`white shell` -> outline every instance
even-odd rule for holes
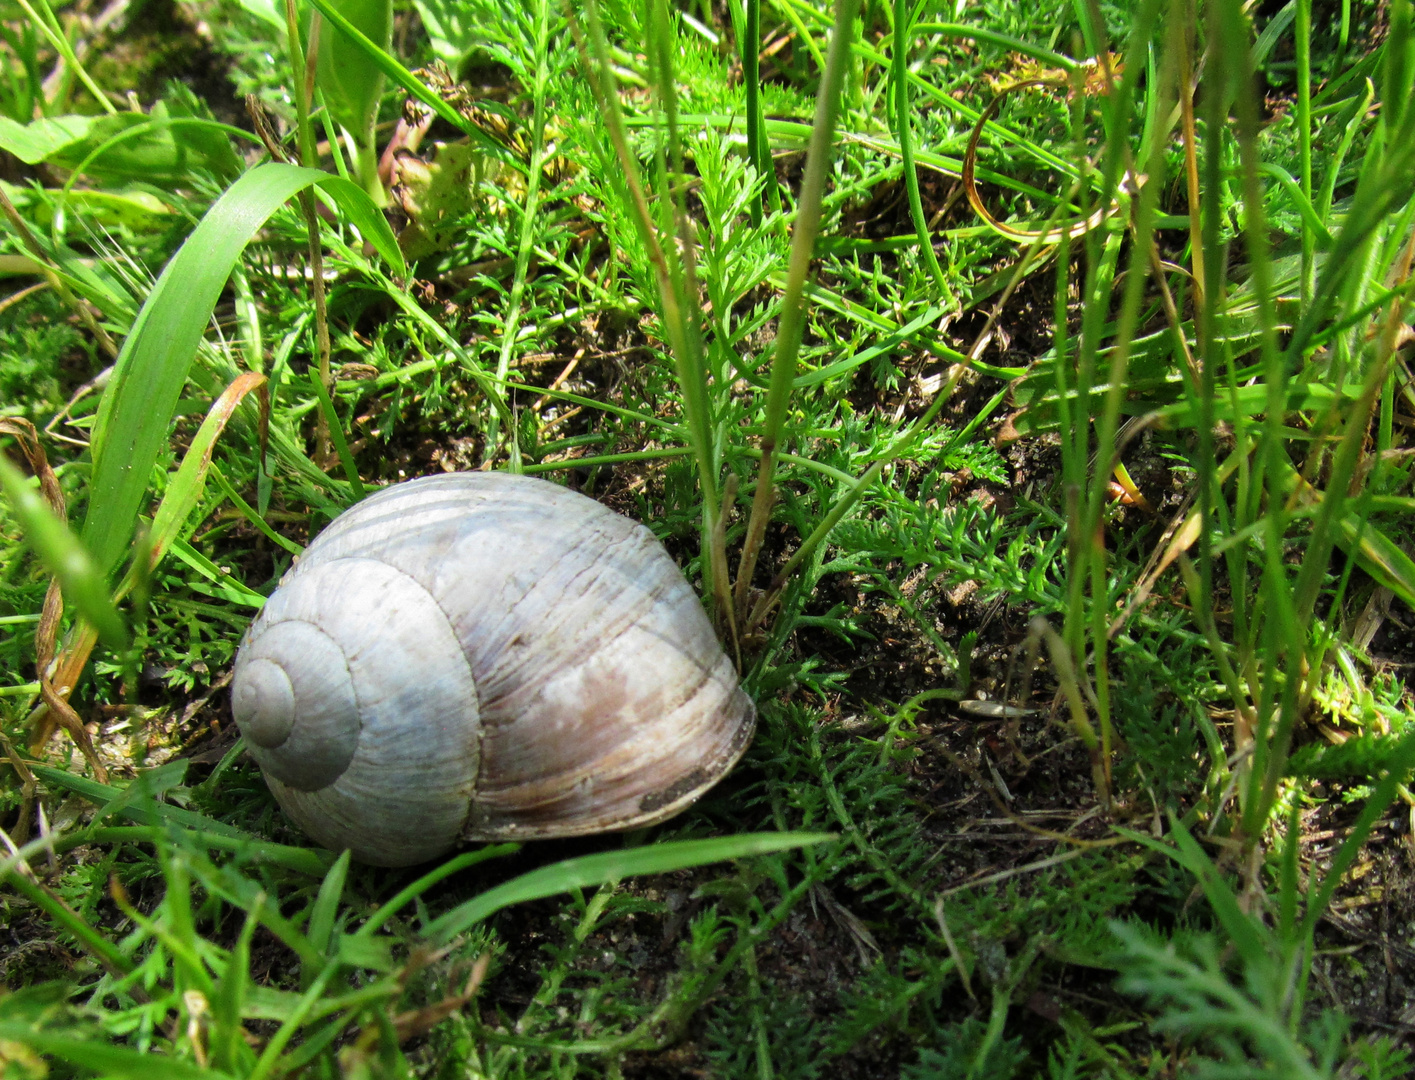
[[[340,516],[310,545],[249,629],[235,662],[232,712],[272,791],[289,816],[319,843],[377,865],[409,865],[442,855],[460,841],[577,835],[652,824],[681,810],[731,769],[751,738],[756,714],[691,587],[650,531],[593,500],[545,481],[502,473],[463,473],[424,478],[386,488]]]

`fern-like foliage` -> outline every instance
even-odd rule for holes
[[[916,1062],[904,1070],[900,1080],[1013,1080],[1028,1061],[1028,1056],[1022,1048],[1020,1038],[1004,1039],[984,1049],[986,1024],[975,1018],[969,1018],[954,1026],[942,1041],[943,1050],[924,1049]],[[980,1050],[984,1056],[979,1060]]]
[[[1280,1076],[1294,1080],[1328,1080],[1339,1066],[1347,1022],[1338,1012],[1326,1011],[1304,1020],[1299,1026],[1288,1021],[1282,982],[1271,977],[1275,971],[1251,968],[1241,980],[1229,977],[1221,940],[1209,934],[1178,935],[1167,941],[1141,925],[1117,922],[1111,925],[1120,942],[1121,989],[1142,996],[1163,1012],[1152,1022],[1155,1031],[1201,1045],[1205,1055],[1194,1060],[1194,1076],[1235,1080]]]
[[[1323,780],[1363,779],[1381,775],[1389,768],[1390,760],[1402,742],[1400,734],[1380,735],[1366,733],[1354,736],[1339,744],[1309,744],[1294,752],[1288,763],[1288,775]]]
[[[937,1027],[937,1013],[943,1007],[945,990],[956,977],[951,963],[928,951],[905,948],[896,962],[882,960],[875,964],[841,1000],[839,1016],[823,1042],[827,1055],[838,1056],[889,1035],[904,1033],[923,1040]]]

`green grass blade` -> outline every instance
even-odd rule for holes
[[[306,934],[313,948],[322,954],[327,953],[333,933],[339,907],[343,897],[352,852],[344,850],[327,872],[312,907]],[[308,989],[320,969],[316,965],[304,964],[301,971],[301,981],[303,988]]]
[[[116,652],[127,651],[129,640],[127,629],[109,594],[105,576],[83,543],[49,508],[21,473],[4,454],[0,452],[0,482],[32,548],[49,570],[58,579],[66,597],[97,630],[103,641]]]
[[[1315,250],[1327,251],[1333,245],[1333,239],[1312,204],[1309,196],[1305,190],[1306,185],[1301,185],[1281,166],[1272,162],[1260,162],[1257,171],[1275,179],[1289,197],[1291,203],[1303,219],[1304,243],[1311,243]],[[1303,280],[1305,288],[1306,273],[1304,269]]]
[[[124,809],[138,800],[150,804],[167,791],[180,785],[185,777],[187,761],[179,757],[156,768],[141,770],[134,780],[100,808],[93,817],[94,824],[99,824],[111,815],[121,813]]]
[[[1299,143],[1299,168],[1301,193],[1307,205],[1311,206],[1314,192],[1312,154],[1311,0],[1296,0],[1296,25],[1294,30],[1297,68],[1297,95],[1295,118]],[[1315,235],[1304,214],[1300,294],[1304,303],[1310,298],[1314,281],[1315,265]]]
[[[1267,959],[1265,947],[1266,928],[1242,909],[1237,895],[1213,862],[1186,828],[1172,809],[1169,814],[1170,832],[1176,843],[1178,851],[1174,857],[1198,879],[1222,927],[1249,967],[1257,970]]]
[[[222,597],[232,603],[256,609],[263,607],[267,597],[256,592],[217,565],[208,557],[195,549],[186,540],[174,539],[169,548],[175,557],[205,578],[211,585],[189,582],[191,586],[210,595]]]
[[[251,981],[250,976],[251,942],[258,924],[259,902],[256,909],[248,913],[235,947],[227,961],[224,972],[218,980],[211,1000],[213,1023],[209,1046],[212,1067],[216,1070],[240,1070],[242,1065],[251,1063],[253,1057],[243,1038],[242,1015]]]
[[[122,800],[126,790],[74,775],[63,770],[30,762],[29,767],[38,777],[50,785],[70,791],[100,806],[111,806],[114,811],[141,825],[159,825],[170,823],[185,828],[256,842],[256,838],[241,830],[209,817],[177,807],[151,801],[138,805],[132,805]],[[137,786],[143,782],[141,777],[132,783]]]
[[[190,444],[175,475],[170,481],[154,516],[149,541],[154,566],[175,539],[201,498],[217,441],[241,401],[252,391],[264,393],[265,376],[254,373],[246,373],[233,382],[215,401]]]
[[[328,393],[317,370],[311,369],[309,380],[317,398],[342,467],[353,493],[354,501],[361,501],[366,494],[341,424]]]
[[[689,295],[684,285],[684,264],[671,226],[657,223],[640,169],[627,138],[613,66],[598,4],[587,6],[585,32],[582,36],[586,74],[606,119],[609,138],[622,170],[623,193],[636,229],[648,253],[658,287],[660,315],[683,398],[683,411],[690,443],[694,451],[706,513],[703,531],[705,552],[718,515],[718,467],[715,458],[700,335],[699,310],[696,296]],[[672,201],[664,190],[661,194],[663,215],[672,215]]]
[[[776,447],[784,421],[804,325],[806,284],[818,231],[835,127],[840,108],[846,63],[844,58],[852,33],[856,3],[852,0],[841,0],[836,23],[846,28],[832,37],[826,75],[820,88],[799,207],[793,232],[789,268],[772,365],[772,375],[766,410],[764,442]],[[764,478],[770,484],[769,472]]]
[[[243,516],[270,541],[295,556],[303,555],[304,547],[276,532],[256,510],[247,503],[231,484],[218,467],[212,465],[208,473],[223,493]]]
[[[503,843],[460,854],[419,878],[382,905],[378,909],[358,931],[359,935],[371,935],[379,929],[403,907],[422,895],[426,890],[445,878],[486,860],[511,855],[520,849],[520,844]]]
[[[291,1013],[267,1044],[255,1066],[248,1075],[248,1080],[263,1080],[275,1067],[280,1054],[303,1025],[310,1013],[323,997],[326,985],[337,969],[337,965],[330,964],[324,969],[301,998]]]
[[[217,866],[197,850],[188,848],[183,854],[192,873],[206,890],[234,907],[250,911],[258,910],[260,921],[277,939],[294,952],[302,963],[317,966],[324,962],[324,957],[312,947],[305,935],[289,920],[271,905],[262,905],[267,894],[256,881],[244,875],[229,865]],[[327,965],[321,973],[321,977],[332,971],[336,965]]]
[[[737,7],[733,5],[734,22],[739,24],[739,50],[745,94],[748,159],[766,181],[761,197],[752,201],[751,212],[753,224],[759,223],[769,197],[774,208],[780,208],[780,195],[776,188],[775,170],[771,158],[761,99],[760,56],[761,45],[760,8],[761,0],[745,0],[742,19],[737,19]]]
[[[383,291],[421,328],[428,332],[460,362],[463,371],[473,379],[497,413],[502,422],[510,424],[515,421],[501,386],[492,377],[486,373],[473,355],[437,320],[430,316],[408,293],[390,286]]]
[[[334,175],[320,173],[314,183],[335,202],[341,212],[388,265],[396,276],[403,277],[407,275],[407,265],[396,237],[383,213],[366,192],[350,181]]]
[[[842,93],[858,5],[857,0],[838,0],[824,74],[818,91],[806,166],[791,240],[788,273],[774,349],[761,440],[762,455],[735,588],[736,604],[743,606],[769,522],[775,492],[773,455],[780,448],[805,321],[807,283],[820,224],[825,184],[832,152],[835,127],[841,109]]]
[[[1001,32],[978,26],[933,22],[920,22],[915,25],[915,31],[920,34],[936,34],[946,38],[978,41],[998,46],[1011,53],[1017,53],[1039,61],[1047,66],[1059,68],[1069,73],[1079,67],[1076,61],[1062,54]]]
[[[787,850],[837,839],[833,835],[818,833],[762,833],[702,840],[678,841],[569,859],[528,873],[487,891],[438,917],[425,927],[425,936],[435,944],[442,944],[505,907],[579,888],[600,885],[634,875],[664,873],[712,863]]]
[[[136,1080],[232,1080],[230,1074],[189,1062],[151,1053],[146,1053],[110,1043],[63,1034],[40,1031],[15,1023],[0,1023],[0,1039],[13,1041],[108,1077]]]
[[[290,198],[316,183],[328,191],[381,254],[398,270],[404,266],[389,226],[359,187],[323,172],[270,162],[244,174],[218,200],[168,264],[138,316],[122,350],[95,422],[92,443],[95,460],[89,505],[81,535],[92,551],[101,573],[110,574],[125,553],[148,486],[151,470],[167,437],[167,428],[206,326],[238,258],[256,231]]]
[[[910,125],[911,102],[907,74],[907,55],[912,39],[910,14],[912,10],[911,0],[894,0],[894,33],[891,62],[896,138],[903,164],[903,172],[912,220],[925,263],[940,298],[948,297],[950,292],[933,246],[933,239],[924,214],[913,152]]]
[[[334,855],[321,849],[302,848],[260,840],[246,835],[232,836],[203,829],[182,828],[173,833],[174,824],[170,822],[166,825],[97,827],[69,834],[52,841],[57,853],[90,843],[107,844],[156,844],[163,839],[175,837],[183,843],[197,849],[213,849],[240,855],[243,865],[264,865],[277,866],[314,878],[321,878],[335,859]]]
[[[77,56],[66,32],[45,0],[38,0],[46,18],[41,17],[26,0],[17,0],[20,6],[33,24],[44,34],[57,53],[63,58],[67,66],[79,79],[105,111],[112,116],[117,110],[107,95],[99,88]]]
[[[1359,513],[1346,511],[1344,507],[1332,512],[1332,525],[1323,527],[1323,537],[1334,527],[1330,540],[1340,546],[1368,574],[1383,586],[1390,589],[1409,603],[1415,603],[1415,562],[1385,532],[1369,521],[1363,521]],[[1325,494],[1312,487],[1290,463],[1280,459],[1272,483],[1274,488],[1286,496],[1297,495],[1304,504],[1317,503],[1309,507],[1314,514],[1332,497],[1330,490]],[[1397,504],[1399,509],[1408,510],[1410,506]]]

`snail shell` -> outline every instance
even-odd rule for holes
[[[315,841],[376,865],[409,865],[442,855],[462,840],[561,837],[649,825],[679,812],[723,776],[746,749],[756,715],[693,590],[649,530],[584,496],[544,481],[504,473],[463,473],[424,478],[386,488],[340,516],[310,545],[249,629],[236,658],[231,695],[234,718],[283,810]]]

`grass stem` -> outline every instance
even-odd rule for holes
[[[762,453],[750,515],[736,579],[734,603],[739,612],[743,610],[774,503],[774,454],[784,444],[783,431],[804,325],[806,285],[820,224],[821,208],[855,20],[859,0],[836,0],[834,22],[825,69],[817,96],[806,165],[791,242],[788,273],[774,349],[760,446]]]
[[[911,22],[912,4],[907,0],[894,0],[894,32],[891,58],[892,86],[895,108],[895,134],[903,164],[903,172],[911,215],[921,252],[940,300],[948,298],[951,294],[933,246],[933,239],[923,210],[916,167],[913,156],[910,128],[910,96],[907,75],[907,54],[912,39]]]

